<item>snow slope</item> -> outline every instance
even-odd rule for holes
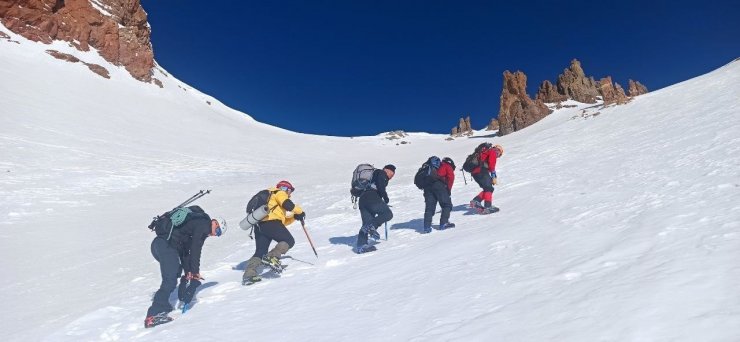
[[[54,48],[108,68],[113,78],[107,81],[79,65],[56,60],[42,52],[50,47],[28,41],[0,28],[21,44],[0,40],[0,228],[0,258],[5,281],[0,286],[0,300],[5,308],[0,325],[6,340],[93,341],[162,339],[320,341],[369,340],[406,341],[448,340],[481,341],[736,341],[740,336],[740,133],[740,63],[732,63],[713,72],[637,98],[631,104],[599,110],[599,116],[579,117],[584,106],[559,110],[528,129],[501,138],[484,136],[447,142],[440,135],[412,134],[405,146],[379,137],[341,138],[299,134],[261,124],[158,70],[165,89],[131,80],[124,71],[103,61],[94,52],[82,53],[56,42]],[[214,192],[196,202],[213,215],[222,215],[232,224],[227,236],[207,240],[201,267],[207,280],[199,292],[196,307],[170,324],[145,331],[142,318],[160,281],[158,267],[148,251],[152,235],[145,227],[152,217],[206,187]],[[429,155],[450,156],[460,164],[473,147],[486,140],[505,145],[506,153],[499,162],[495,202],[503,211],[489,216],[471,215],[463,206],[479,189],[458,176],[453,192],[455,229],[420,235],[423,199],[411,180],[416,169]],[[239,285],[244,261],[252,255],[255,244],[237,226],[249,196],[283,178],[297,186],[293,199],[308,211],[308,226],[320,258],[315,258],[300,227],[290,227],[297,243],[285,261],[291,265],[283,276],[246,288]],[[376,253],[357,256],[350,251],[361,220],[349,201],[347,188],[352,167],[364,161],[397,164],[398,171],[389,188],[394,213],[388,241],[381,241]]]

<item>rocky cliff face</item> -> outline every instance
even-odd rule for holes
[[[486,130],[491,131],[500,129],[499,128],[499,122],[496,118],[492,119],[491,120],[486,128]]]
[[[603,101],[603,105],[616,104],[622,104],[627,103],[629,99],[624,92],[623,88],[617,83],[613,83],[611,78],[610,76],[602,78],[599,83],[599,93],[601,94]]]
[[[545,103],[555,103],[567,100],[567,96],[563,94],[558,93],[557,87],[548,80],[546,80],[541,83],[536,96],[536,99]]]
[[[629,88],[628,92],[630,97],[638,96],[644,94],[648,92],[648,89],[638,81],[634,81],[630,79],[629,82]]]
[[[565,95],[566,97],[582,103],[596,103],[596,98],[599,94],[596,83],[592,77],[587,77],[584,72],[579,61],[575,59],[573,59],[569,68],[565,69],[562,74],[558,76],[557,87],[558,93]]]
[[[150,29],[145,12],[141,6],[139,0],[1,0],[0,5],[0,20],[10,30],[28,39],[49,44],[54,40],[66,41],[83,51],[88,51],[91,47],[98,50],[105,59],[114,64],[123,66],[137,79],[147,82],[152,81],[152,69],[154,65],[153,53],[150,38]]]
[[[532,124],[542,119],[551,112],[541,101],[535,101],[530,98],[526,92],[526,86],[527,78],[525,74],[519,71],[512,73],[507,70],[503,73],[504,83],[502,93],[500,100],[500,107],[498,119],[499,125],[499,134],[504,135],[519,130]]]
[[[465,118],[460,118],[457,126],[452,128],[451,132],[451,136],[453,137],[472,136],[473,132],[470,119],[470,115]]]

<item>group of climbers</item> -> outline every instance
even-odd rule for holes
[[[149,227],[158,233],[151,245],[152,256],[159,262],[162,281],[159,289],[155,294],[145,320],[145,327],[150,328],[173,320],[168,314],[174,309],[169,301],[170,293],[177,288],[179,300],[184,313],[203,279],[199,271],[201,252],[205,239],[210,236],[221,236],[226,232],[227,226],[224,220],[213,219],[197,205],[184,208],[179,207],[155,219]],[[253,229],[255,242],[255,252],[247,262],[242,279],[243,286],[262,281],[257,269],[262,265],[269,267],[274,273],[282,273],[283,267],[279,258],[295,245],[295,239],[286,227],[297,221],[303,223],[307,213],[290,199],[295,188],[290,182],[282,180],[274,187],[261,191],[252,198],[247,206],[247,217],[239,223],[242,229]],[[396,166],[389,164],[377,170],[368,164],[360,164],[353,174],[351,193],[353,201],[359,207],[362,223],[357,236],[355,252],[359,254],[375,251],[376,247],[369,243],[369,237],[379,241],[378,228],[392,219],[393,215],[389,205],[390,200],[386,188],[396,172]],[[423,233],[430,233],[437,204],[442,208],[439,230],[456,227],[449,219],[452,208],[451,191],[454,184],[456,167],[452,158],[432,156],[428,159],[417,173],[414,182],[423,192],[425,207],[423,226]],[[470,207],[482,214],[494,213],[499,209],[492,205],[494,187],[497,183],[495,167],[497,158],[503,156],[503,147],[483,142],[466,160],[463,169],[469,172],[482,190],[470,203]],[[277,241],[275,247],[268,251],[271,241]],[[166,223],[162,224],[160,218],[166,219]]]

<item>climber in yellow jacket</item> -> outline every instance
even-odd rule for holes
[[[290,198],[295,189],[290,182],[282,180],[273,188],[268,189],[270,194],[267,206],[269,214],[255,226],[255,235],[256,249],[254,254],[248,261],[243,277],[243,285],[249,285],[261,280],[256,269],[262,264],[268,266],[274,271],[278,273],[282,272],[282,266],[278,258],[294,246],[295,240],[286,227],[297,220],[301,221],[305,220],[305,213],[300,206],[296,205]],[[268,252],[268,248],[273,240],[278,242],[276,246]]]

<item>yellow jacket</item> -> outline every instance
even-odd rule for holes
[[[301,207],[295,204],[289,199],[290,195],[286,192],[274,187],[267,189],[270,191],[271,195],[268,201],[268,206],[269,214],[261,221],[277,220],[281,221],[285,227],[291,224],[295,221],[293,215],[304,213]],[[286,205],[289,208],[285,208]]]

